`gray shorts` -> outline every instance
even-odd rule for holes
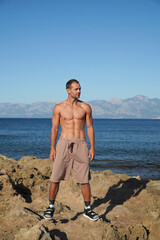
[[[68,180],[72,169],[73,169],[73,175],[76,182],[81,184],[88,183],[90,179],[90,168],[89,151],[88,149],[86,140],[76,139],[70,140],[72,139],[64,139],[60,137],[56,147],[56,156],[55,160],[53,164],[53,168],[51,178],[50,177],[51,182],[59,182],[62,180]]]

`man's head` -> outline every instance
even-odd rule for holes
[[[81,89],[79,82],[75,79],[73,79],[69,80],[66,84],[66,89],[68,94],[71,98],[78,99],[80,97]]]
[[[79,84],[78,80],[74,79],[70,79],[66,84],[66,89],[71,88],[72,83],[74,83],[74,82]]]

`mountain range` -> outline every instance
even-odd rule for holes
[[[123,100],[118,98],[114,98],[109,101],[103,100],[95,100],[87,102],[92,108],[93,114],[93,118],[109,118],[118,119],[122,118],[127,119],[160,119],[160,98],[153,98],[151,99],[145,96],[138,95],[134,97],[125,99]],[[48,102],[42,101],[40,102],[35,102],[31,104],[11,103],[0,103],[0,118],[51,118],[52,116],[54,106],[59,102],[53,101]]]

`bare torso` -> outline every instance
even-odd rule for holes
[[[61,137],[67,139],[85,139],[85,130],[84,132],[86,117],[86,110],[87,104],[83,102],[79,101],[76,102],[72,105],[70,104],[66,101],[65,101],[59,104],[60,123],[61,127]]]

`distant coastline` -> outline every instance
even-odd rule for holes
[[[109,101],[103,100],[98,100],[88,101],[88,103],[92,108],[93,114],[93,118],[100,119],[160,119],[160,98],[155,98],[151,99],[147,97],[143,96],[137,96],[122,100],[118,98],[115,98]],[[57,101],[52,101],[48,102],[42,101],[44,102],[35,102],[31,104],[11,103],[0,103],[0,118],[51,118],[52,116],[54,106],[57,104]]]

